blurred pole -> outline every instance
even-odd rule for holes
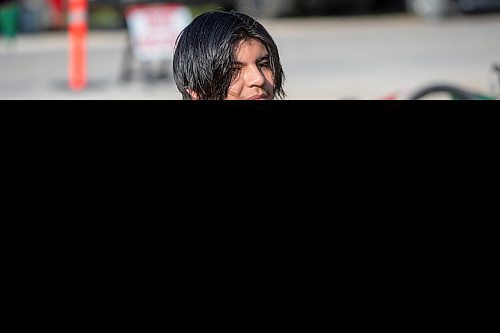
[[[68,22],[69,44],[69,87],[73,90],[81,90],[85,88],[87,82],[86,63],[86,41],[88,29],[87,17],[88,7],[88,0],[69,0],[68,11]]]

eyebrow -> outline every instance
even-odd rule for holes
[[[261,57],[256,60],[256,63],[259,63],[263,61],[268,61],[270,60],[270,56],[268,55],[264,55],[266,56]],[[239,61],[235,61],[234,64],[236,66],[244,66],[247,64]]]

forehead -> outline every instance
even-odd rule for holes
[[[238,59],[248,57],[262,57],[268,55],[268,51],[265,45],[261,41],[257,39],[252,38],[250,39],[246,39],[238,41],[236,45],[235,54]]]

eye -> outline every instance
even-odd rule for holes
[[[238,66],[234,66],[232,69],[232,74],[233,80],[237,79],[241,74],[242,70],[242,67]]]
[[[268,61],[264,61],[259,63],[259,67],[264,68],[270,68],[270,62]]]

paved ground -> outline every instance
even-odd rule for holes
[[[413,89],[434,82],[451,82],[477,90],[487,91],[492,78],[490,67],[493,62],[500,62],[500,13],[484,15],[466,15],[439,22],[430,23],[409,15],[399,14],[371,17],[348,17],[294,18],[262,21],[277,41],[287,77],[286,88],[290,99],[380,99],[393,92],[399,92],[401,96]],[[170,77],[150,84],[145,81],[138,70],[130,83],[124,83],[119,80],[127,39],[125,31],[91,31],[88,38],[88,87],[79,93],[67,89],[68,66],[67,35],[62,33],[21,34],[13,45],[6,45],[6,40],[0,39],[0,99],[153,99],[176,100],[181,98]]]

